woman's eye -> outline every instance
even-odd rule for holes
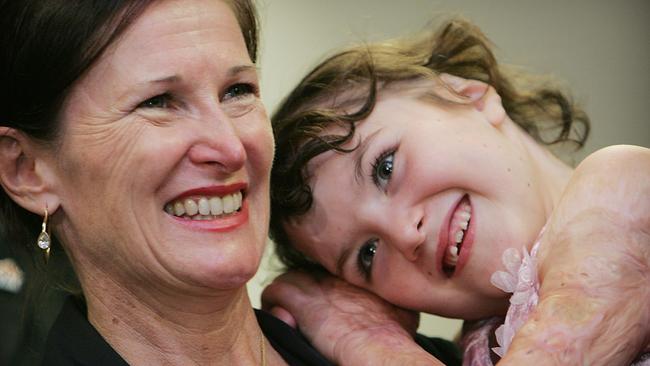
[[[384,191],[388,183],[393,172],[394,151],[382,153],[374,162],[372,168],[372,177],[374,184]]]
[[[168,93],[164,93],[153,97],[146,100],[138,105],[138,108],[168,108],[171,101],[171,97]]]
[[[235,99],[243,97],[250,95],[255,95],[257,90],[255,86],[251,84],[245,83],[239,83],[231,86],[227,89],[222,100],[226,101],[231,99]]]
[[[364,244],[360,249],[358,255],[357,262],[358,268],[360,272],[365,278],[369,279],[371,274],[372,266],[375,255],[377,251],[377,239],[372,239]]]

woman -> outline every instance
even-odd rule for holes
[[[606,148],[591,155],[573,170],[549,152],[545,145],[563,142],[584,143],[589,121],[562,91],[548,83],[530,84],[530,78],[510,73],[498,66],[483,32],[464,20],[453,20],[424,36],[355,47],[335,54],[313,69],[289,95],[272,120],[278,148],[272,176],[272,233],[282,259],[290,268],[321,269],[407,309],[473,321],[505,316],[505,325],[497,330],[495,347],[504,364],[628,364],[650,350],[650,271],[650,150],[641,147],[621,146]],[[291,274],[266,292],[266,306],[280,305],[285,318],[296,322],[326,355],[336,352],[337,346],[318,344],[326,331],[307,314],[336,298],[337,308],[348,307],[353,291],[344,286],[346,296],[338,295],[341,287],[333,279],[313,281]],[[467,344],[464,363],[474,365],[492,364],[488,341],[498,323],[489,320]],[[345,333],[347,328],[330,326],[332,332]],[[367,323],[363,310],[354,312]],[[367,339],[372,340],[376,332],[369,331]]]
[[[259,98],[256,65],[256,19],[251,1],[184,0],[152,1],[64,1],[27,0],[1,2],[0,165],[2,227],[15,243],[39,256],[57,258],[66,253],[82,288],[83,302],[68,300],[51,331],[43,364],[124,365],[186,364],[241,365],[327,364],[323,358],[275,319],[252,310],[245,286],[258,268],[267,233],[269,176],[274,144],[269,122]],[[53,259],[47,267],[60,263]]]

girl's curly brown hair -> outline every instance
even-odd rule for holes
[[[569,141],[582,148],[589,131],[589,120],[583,110],[575,106],[567,95],[544,79],[506,70],[498,65],[488,39],[476,26],[462,19],[453,19],[444,23],[439,29],[414,37],[358,46],[338,53],[326,59],[307,74],[281,104],[272,119],[276,143],[276,154],[271,179],[271,219],[270,236],[274,240],[279,258],[289,268],[320,269],[319,265],[294,249],[283,227],[285,220],[305,214],[311,207],[313,198],[309,183],[308,161],[329,150],[345,153],[355,149],[342,147],[353,138],[357,124],[369,116],[375,106],[378,94],[399,83],[408,87],[409,83],[422,85],[416,81],[437,81],[440,85],[439,73],[445,73],[484,82],[495,88],[509,117],[535,139],[546,146]],[[326,133],[333,126],[342,127],[343,134]]]

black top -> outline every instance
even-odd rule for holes
[[[128,366],[125,360],[113,349],[87,320],[85,307],[71,297],[66,300],[49,334],[44,354],[43,365],[108,366]],[[306,341],[300,334],[280,320],[262,311],[255,310],[259,325],[272,346],[284,359],[290,365],[302,366],[300,365],[328,366],[333,365],[312,347]]]
[[[89,322],[86,317],[85,307],[70,297],[66,301],[49,334],[43,360],[43,365],[79,366],[83,365],[94,366],[129,366],[114,349],[110,346]],[[328,361],[309,344],[301,334],[280,320],[263,311],[255,310],[258,322],[263,332],[273,347],[290,366],[328,366],[333,364]],[[418,336],[417,342],[432,354],[448,365],[461,365],[458,350],[450,342],[440,339],[434,339]]]

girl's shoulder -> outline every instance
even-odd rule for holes
[[[561,199],[561,206],[569,211],[591,209],[604,209],[621,218],[637,222],[647,228],[650,223],[650,149],[644,147],[628,145],[616,145],[601,149],[587,156],[576,168],[569,182]]]
[[[598,150],[587,156],[576,168],[576,173],[587,174],[609,173],[604,176],[612,176],[612,173],[629,174],[637,175],[638,174],[650,174],[650,149],[644,147],[632,145],[613,145]]]

